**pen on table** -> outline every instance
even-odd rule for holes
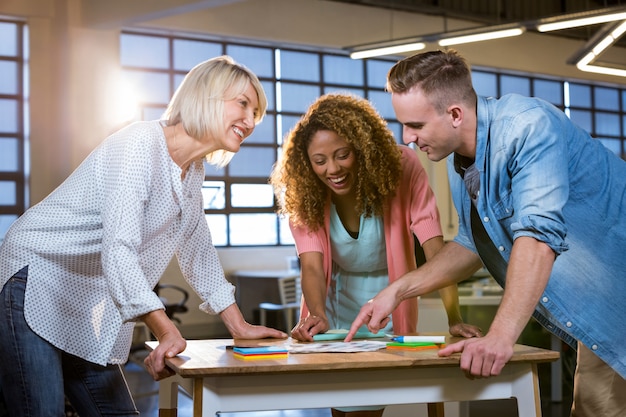
[[[445,336],[396,336],[391,339],[393,342],[405,343],[426,342],[438,344],[442,344],[445,343]]]

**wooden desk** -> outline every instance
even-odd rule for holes
[[[188,341],[187,349],[180,355],[166,362],[177,374],[160,382],[159,395],[159,417],[177,417],[178,386],[182,388],[193,397],[193,417],[215,416],[217,412],[232,412],[318,408],[366,405],[428,403],[516,398],[520,417],[541,417],[541,408],[536,363],[557,360],[559,352],[520,345],[515,345],[515,354],[499,376],[485,379],[468,380],[459,368],[459,355],[446,358],[437,357],[437,350],[409,351],[390,351],[383,349],[376,352],[291,354],[285,359],[246,361],[234,358],[232,351],[224,347],[234,344],[232,339]],[[429,407],[429,415],[438,415],[435,407]],[[147,342],[148,348],[154,348],[157,342]],[[265,345],[270,341],[259,341]],[[275,341],[278,345],[286,341]]]

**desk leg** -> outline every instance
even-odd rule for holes
[[[518,416],[527,416],[542,417],[541,402],[537,366],[536,362],[531,365],[531,372],[525,373],[514,383],[513,388],[512,396],[517,399],[518,411]]]
[[[159,381],[159,417],[177,417],[178,388],[178,384],[175,377],[170,377]]]
[[[440,403],[428,403],[427,407],[428,411],[428,417],[445,417],[444,403],[442,402],[438,402]]]
[[[192,396],[193,400],[193,417],[202,417],[203,405],[203,378],[195,378],[193,384],[193,392]]]

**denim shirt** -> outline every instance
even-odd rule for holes
[[[576,340],[583,343],[621,375],[626,377],[626,241],[626,163],[604,147],[601,142],[571,122],[563,112],[543,100],[515,95],[507,95],[499,99],[479,97],[477,107],[477,142],[475,163],[479,172],[480,186],[476,204],[480,219],[500,255],[508,262],[514,240],[521,236],[531,237],[547,244],[557,255],[549,281],[533,315],[543,326],[572,346]],[[453,200],[459,214],[459,231],[454,241],[475,252],[470,226],[470,199],[463,180],[454,170],[454,154],[448,158],[448,172]],[[503,287],[505,276],[494,276]]]

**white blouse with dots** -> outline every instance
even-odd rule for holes
[[[40,203],[32,207],[11,226],[0,249],[0,284],[4,285],[14,273],[28,265],[28,276],[24,310],[27,322],[35,332],[61,350],[98,364],[123,363],[127,360],[135,321],[139,316],[164,307],[153,290],[173,256],[177,257],[183,275],[203,301],[199,308],[210,314],[217,314],[235,302],[233,286],[226,280],[203,212],[201,188],[204,178],[203,160],[194,161],[183,181],[180,168],[170,158],[161,124],[157,121],[135,123],[108,137],[62,184]]]

